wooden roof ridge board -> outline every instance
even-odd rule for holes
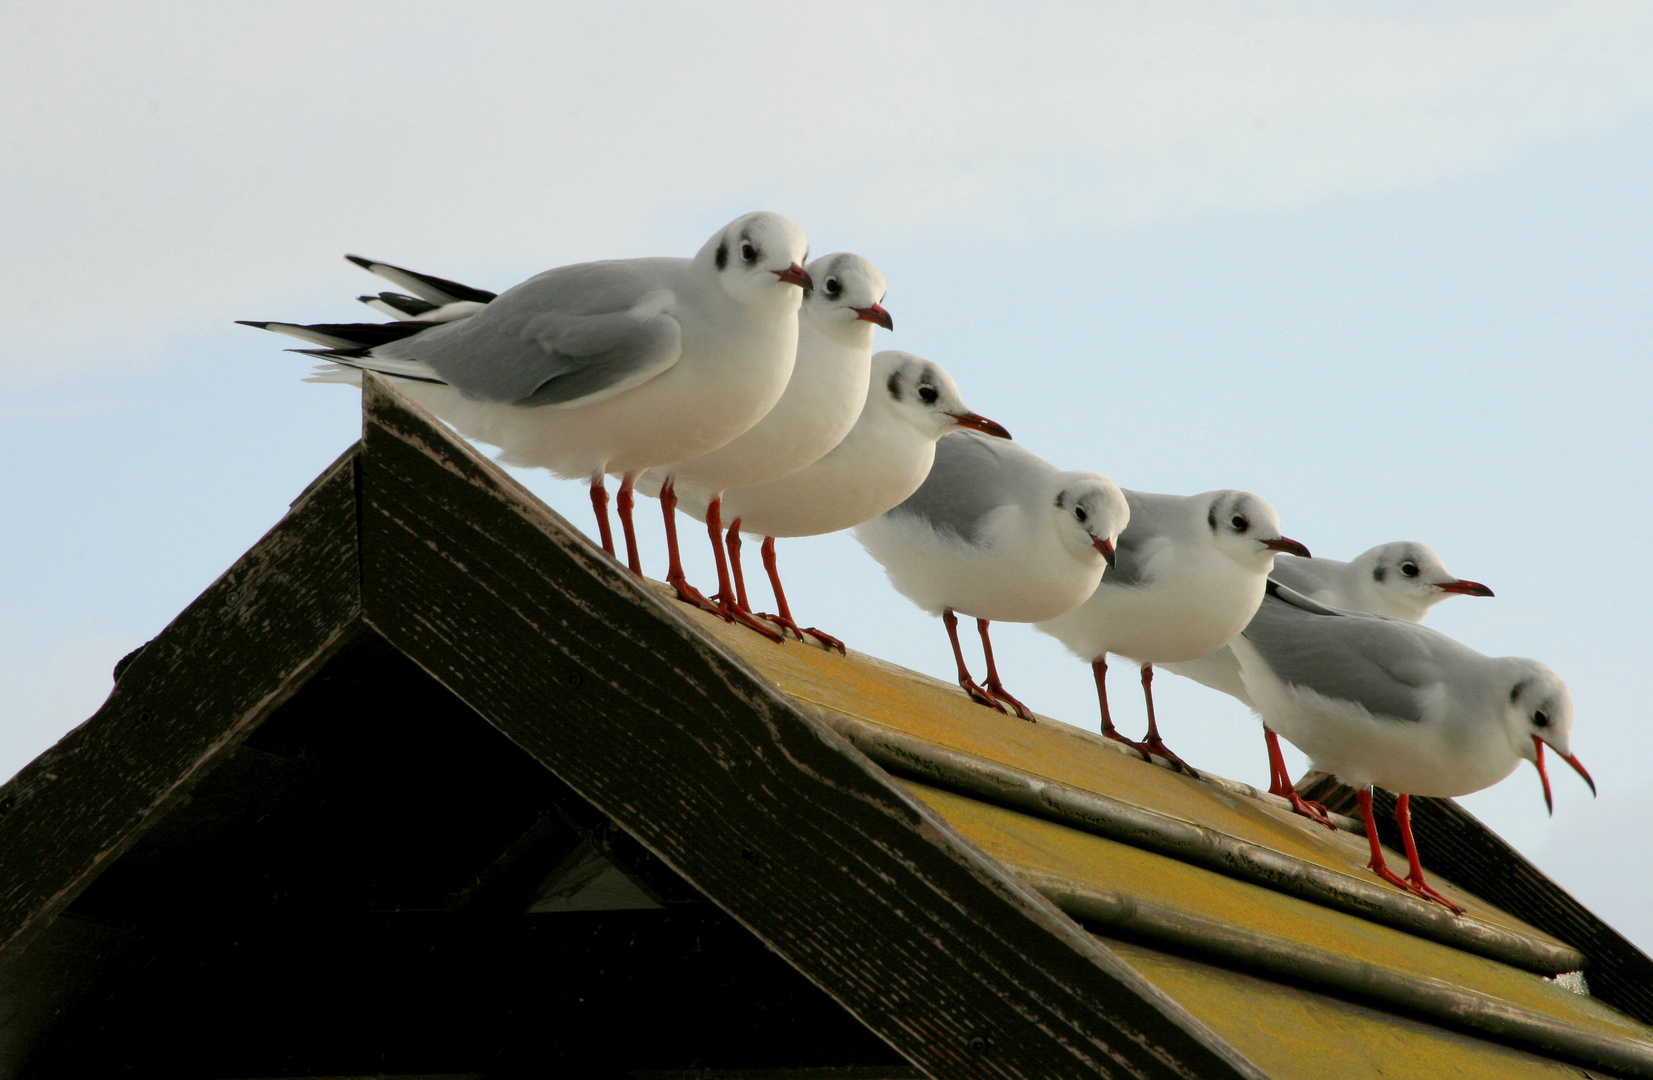
[[[1266,1075],[1219,1036],[818,720],[648,590],[492,464],[375,376],[364,379],[364,436],[269,533],[131,660],[103,707],[0,789],[0,962],[13,958],[108,866],[360,630],[370,628],[693,885],[927,1075],[938,1077],[1262,1077]]]
[[[1592,994],[1645,1023],[1653,1024],[1653,960],[1562,888],[1454,799],[1414,797],[1412,801],[1413,832],[1424,862],[1453,868],[1455,875],[1478,894],[1512,912],[1548,934],[1576,945],[1589,961],[1584,973]],[[1342,806],[1353,805],[1356,792],[1325,774],[1310,774],[1302,785],[1307,797]],[[1374,804],[1382,842],[1393,847],[1401,842],[1393,814],[1395,795],[1380,789],[1375,792]]]

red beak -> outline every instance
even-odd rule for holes
[[[1301,543],[1283,536],[1261,541],[1266,547],[1277,552],[1283,552],[1307,558],[1312,557],[1308,549]]]
[[[1536,766],[1541,778],[1547,808],[1553,816],[1553,801],[1544,756],[1545,742],[1535,733],[1532,737],[1536,751]],[[1576,755],[1561,758],[1576,770],[1590,787],[1593,796],[1596,795],[1596,788],[1592,779]]]
[[[853,308],[860,320],[867,321],[893,331],[893,320],[889,313],[879,303],[874,303],[869,307]]]
[[[1116,563],[1116,554],[1115,545],[1106,538],[1094,538],[1094,546],[1103,556],[1107,567],[1113,567]]]
[[[952,413],[946,414],[954,419],[959,426],[1008,440],[1013,438],[1007,430],[995,422],[972,412],[965,413]]]
[[[1495,595],[1492,590],[1483,584],[1472,581],[1462,579],[1438,584],[1436,588],[1449,593],[1486,597],[1491,597]]]
[[[805,289],[813,289],[813,283],[811,277],[803,267],[795,262],[784,270],[772,271],[781,280],[798,286]]]

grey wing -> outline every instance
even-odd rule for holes
[[[1310,593],[1326,587],[1339,571],[1348,565],[1343,562],[1326,559],[1308,559],[1288,554],[1277,555],[1270,575],[1271,579],[1300,593]]]
[[[1142,586],[1152,582],[1152,558],[1163,546],[1172,530],[1180,526],[1180,497],[1165,496],[1126,490],[1125,494],[1130,508],[1130,521],[1116,540],[1115,563],[1104,571],[1104,582],[1111,585],[1128,586]]]
[[[967,432],[954,432],[937,441],[934,463],[924,482],[909,498],[888,513],[892,515],[910,514],[926,519],[937,531],[950,532],[967,541],[976,542],[982,521],[997,508],[1017,501],[1016,477],[1025,465],[1016,455],[1028,453],[1003,440]]]
[[[610,398],[669,369],[681,355],[681,326],[670,312],[673,296],[650,264],[665,260],[640,260],[642,268],[627,262],[585,263],[549,271],[512,288],[469,318],[445,324],[375,350],[373,356],[423,361],[443,379],[472,398],[503,403],[572,406]]]
[[[1277,677],[1287,684],[1312,690],[1331,698],[1357,703],[1378,716],[1416,722],[1424,719],[1419,691],[1441,680],[1441,667],[1433,631],[1397,620],[1330,609],[1271,585],[1268,594],[1243,635]]]

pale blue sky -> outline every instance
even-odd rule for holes
[[[736,212],[771,207],[801,221],[818,251],[853,249],[881,263],[898,331],[880,341],[942,362],[975,408],[1063,467],[1099,469],[1130,488],[1184,492],[1242,486],[1273,501],[1289,535],[1340,559],[1387,539],[1422,539],[1498,599],[1449,601],[1430,621],[1486,653],[1537,656],[1567,677],[1580,707],[1574,745],[1599,781],[1599,802],[1563,769],[1551,820],[1530,767],[1466,803],[1603,915],[1650,948],[1653,790],[1645,693],[1648,504],[1653,142],[1653,16],[1643,4],[1259,5],[938,7],[837,5],[831,15],[747,4],[707,17],[684,5],[557,13],[527,4],[483,8],[295,3],[278,7],[66,5],[0,12],[0,294],[6,297],[0,437],[14,466],[0,480],[0,775],[8,775],[97,707],[114,659],[152,635],[277,519],[288,501],[355,436],[355,392],[299,382],[308,365],[233,318],[347,319],[373,280],[339,258],[351,250],[498,290],[551,265],[606,255],[686,254]],[[945,677],[951,669],[942,628],[904,602],[847,536],[781,545],[798,614],[864,650]],[[1257,724],[1235,703],[1166,675],[1159,684],[1166,737],[1196,764],[1255,784],[1267,781]],[[1087,669],[1024,627],[995,632],[1009,686],[1039,711],[1095,727]],[[590,512],[578,486],[518,473],[582,529]],[[1132,728],[1140,702],[1123,671],[1114,697]],[[645,547],[656,575],[661,549],[650,503]]]

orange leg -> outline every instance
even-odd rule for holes
[[[1271,768],[1271,782],[1270,793],[1286,798],[1291,804],[1294,812],[1336,831],[1336,826],[1330,819],[1323,804],[1302,799],[1297,792],[1284,762],[1277,735],[1265,725],[1264,729]]]
[[[1371,789],[1369,785],[1357,795],[1370,846],[1371,856],[1368,867],[1386,882],[1423,899],[1438,902],[1459,914],[1464,911],[1422,883],[1422,873],[1410,828],[1409,797],[1402,794],[1397,801],[1397,819],[1411,865],[1411,871],[1417,878],[1417,882],[1399,877],[1389,869],[1382,851],[1372,808]]]
[[[997,673],[989,633],[989,620],[977,618],[978,628],[985,655],[987,667],[987,675],[986,692],[998,702],[1002,708],[1007,703],[1016,715],[1029,722],[1036,722],[1036,718],[1032,711],[1017,699],[1004,690]]]
[[[719,587],[714,599],[718,611],[726,620],[738,623],[777,643],[785,641],[782,635],[760,622],[738,603],[738,598],[732,583],[723,543],[723,530],[721,520],[721,495],[711,500],[706,512],[706,525],[713,550],[718,577]]]
[[[1146,703],[1147,714],[1149,727],[1145,744],[1148,751],[1158,754],[1166,759],[1178,770],[1197,778],[1199,774],[1165,746],[1158,733],[1151,690],[1153,673],[1151,664],[1142,664],[1141,669],[1141,681]]]
[[[816,638],[829,649],[836,649],[842,655],[847,655],[846,648],[842,641],[815,628],[801,628],[794,620],[779,577],[775,549],[775,537],[766,536],[761,546],[762,557],[777,605],[779,614],[763,616],[795,634],[802,641],[806,633]]]
[[[959,685],[964,689],[971,699],[979,704],[1001,711],[1005,711],[1004,707],[972,679],[963,658],[957,632],[957,618],[951,608],[944,608],[942,618],[950,640],[957,667]]]
[[[623,478],[616,499],[616,509],[621,522],[623,534],[627,550],[627,566],[638,578],[643,576],[633,520],[634,496],[634,475],[626,474]],[[670,527],[674,536],[674,527]]]
[[[608,511],[609,501],[604,481],[604,474],[600,471],[593,474],[590,481],[590,498],[597,521],[601,545],[604,551],[611,555],[615,554],[610,521]]]

